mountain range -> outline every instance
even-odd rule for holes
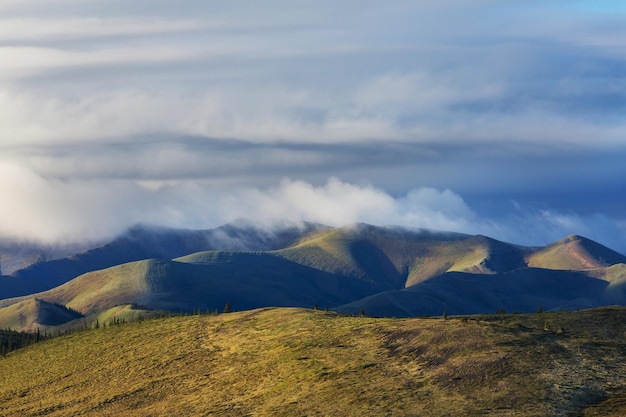
[[[271,306],[286,307],[326,308],[344,313],[402,317],[428,315],[489,313],[497,311],[526,312],[571,309],[626,303],[626,256],[581,236],[572,235],[545,247],[526,247],[503,242],[484,236],[362,224],[333,228],[317,224],[306,224],[270,230],[243,224],[231,224],[210,230],[185,230],[137,225],[108,243],[71,256],[39,261],[0,277],[0,327],[27,331],[56,329],[83,323],[91,323],[115,316],[131,318],[150,310],[187,311],[221,311],[227,303],[234,311]]]

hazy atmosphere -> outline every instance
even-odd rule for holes
[[[55,241],[105,238],[137,222],[189,228],[209,228],[242,218],[264,225],[307,220],[335,226],[358,222],[401,225],[486,235],[519,244],[542,245],[576,232],[626,254],[626,6],[617,1],[385,1],[230,1],[4,0],[0,8],[0,236]]]

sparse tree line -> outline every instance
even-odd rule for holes
[[[47,333],[42,334],[38,328],[35,333],[21,332],[9,329],[0,330],[0,356],[5,357],[8,353],[18,349],[32,345],[49,338],[53,337]]]
[[[3,357],[14,350],[29,346],[50,338],[68,335],[87,330],[118,326],[128,323],[135,322],[141,322],[146,320],[188,316],[216,316],[221,313],[216,308],[212,310],[206,309],[204,310],[199,308],[188,311],[175,312],[151,310],[145,306],[135,304],[131,305],[134,310],[145,310],[146,313],[139,314],[131,318],[120,317],[114,316],[107,321],[100,322],[98,318],[90,321],[85,316],[81,321],[72,326],[57,330],[54,334],[48,332],[42,333],[39,328],[34,332],[21,332],[10,329],[0,330],[0,357]],[[226,302],[224,307],[222,313],[229,313],[233,312],[230,302]],[[63,306],[68,310],[80,314],[76,310]]]

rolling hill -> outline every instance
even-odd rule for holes
[[[110,267],[129,262],[154,258],[166,260],[196,252],[213,249],[230,250],[270,250],[286,246],[312,231],[325,228],[323,225],[307,224],[267,230],[244,224],[229,224],[215,229],[205,230],[196,230],[174,229],[154,226],[140,225],[135,226],[109,243],[82,253],[63,258],[34,263],[25,268],[15,271],[9,276],[0,276],[0,299],[32,294],[51,289],[85,273]]]
[[[585,238],[572,236],[543,248],[527,248],[498,241],[488,237],[358,224],[336,229],[315,225],[302,229],[284,230],[268,237],[259,230],[228,226],[210,231],[135,230],[130,234],[98,249],[61,261],[94,269],[43,292],[0,300],[0,328],[19,322],[28,323],[28,327],[53,328],[28,309],[17,322],[15,305],[35,299],[74,310],[92,320],[119,306],[139,306],[152,310],[187,311],[221,311],[228,302],[236,311],[270,306],[327,308],[353,314],[406,317],[421,315],[488,313],[503,309],[510,312],[532,312],[540,307],[546,310],[575,309],[614,304],[626,304],[626,294],[624,290],[626,257]],[[220,239],[234,246],[275,246],[270,250],[211,250],[195,251],[198,247],[219,244],[206,238],[219,232],[230,237]],[[121,259],[142,257],[149,254],[160,256],[99,268],[95,268]],[[5,279],[5,287],[19,284],[19,276]],[[71,317],[61,315],[57,321],[71,326]],[[126,307],[130,316],[139,314],[130,307]]]
[[[144,416],[149,415],[282,416],[305,415],[362,416],[603,416],[614,417],[626,414],[626,309],[607,308],[573,312],[455,318],[378,319],[345,316],[330,312],[280,308],[207,316],[193,316],[156,319],[95,329],[43,341],[0,358],[0,415],[97,416]]]
[[[13,304],[6,308],[0,309],[0,321],[3,325],[2,328],[7,329],[18,329],[25,332],[33,332],[51,327],[55,327],[79,318],[84,316],[62,305],[52,303],[35,298],[28,298],[26,300]]]
[[[509,271],[525,266],[524,257],[530,249],[504,243],[482,236],[472,236],[460,234],[407,229],[394,227],[383,228],[362,224],[316,234],[294,246],[276,252],[279,256],[329,272],[355,276],[383,278],[395,287],[407,287],[426,280],[445,272],[455,271],[477,273],[493,273]]]
[[[364,296],[381,290],[369,282],[346,277],[340,277],[311,268],[265,253],[215,252],[213,262],[205,264],[158,260],[139,261],[85,274],[54,289],[37,294],[36,298],[63,305],[86,315],[102,312],[118,305],[135,304],[157,310],[186,311],[222,309],[228,300],[238,310],[251,309],[269,305],[280,306],[313,306],[316,302],[321,305],[337,305],[352,299],[356,295]],[[0,301],[0,307],[11,307],[17,302],[23,303],[34,297],[28,296]]]

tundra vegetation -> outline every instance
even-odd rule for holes
[[[379,416],[389,415],[542,416],[569,415],[600,416],[622,416],[626,410],[626,307],[606,307],[575,312],[477,315],[400,319],[347,315],[311,309],[269,308],[226,314],[203,314],[156,317],[129,322],[117,321],[43,341],[12,352],[0,359],[0,416],[143,415],[290,416],[294,415]]]

